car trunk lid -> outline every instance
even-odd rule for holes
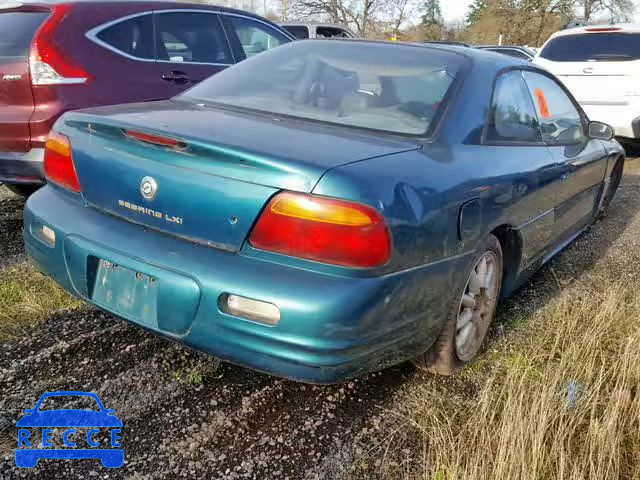
[[[167,101],[158,103],[108,107],[67,115],[62,132],[71,138],[74,162],[85,201],[94,207],[142,225],[230,251],[238,250],[268,199],[282,189],[309,193],[327,170],[347,163],[419,148],[415,141],[376,138],[341,128],[334,128],[202,107],[185,102]]]
[[[29,121],[34,111],[34,100],[30,78],[29,65],[29,51],[32,40],[37,30],[44,22],[49,14],[48,10],[35,7],[22,7],[18,10],[0,6],[0,151],[27,152],[30,147],[30,138]]]

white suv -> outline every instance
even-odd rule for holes
[[[554,74],[564,83],[581,105],[591,120],[607,123],[614,127],[617,138],[640,141],[640,25],[608,25],[606,26],[587,26],[560,31],[552,35],[535,57],[533,62]]]

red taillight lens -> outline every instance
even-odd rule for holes
[[[268,205],[255,226],[250,238],[250,244],[256,248],[325,263],[351,267],[368,268],[384,265],[389,260],[391,253],[391,243],[387,227],[382,216],[373,208],[357,203],[313,195],[285,192],[275,196]]]
[[[70,142],[67,137],[56,132],[52,131],[50,134],[45,146],[44,167],[45,173],[47,180],[75,192],[80,192],[81,189],[73,162]]]
[[[51,15],[40,28],[34,37],[29,60],[32,85],[57,85],[86,83],[90,76],[84,69],[72,63],[56,44],[53,37],[53,32],[68,13],[71,7],[68,3],[54,7]]]

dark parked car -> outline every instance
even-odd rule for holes
[[[479,45],[474,48],[491,51],[524,60],[532,61],[535,56],[535,52],[532,50],[526,47],[511,45]]]
[[[25,208],[24,232],[27,252],[59,284],[89,302],[141,326],[233,362],[286,377],[313,382],[336,382],[410,359],[422,368],[447,374],[474,358],[481,347],[500,295],[507,295],[578,235],[609,205],[622,175],[624,155],[609,126],[589,120],[564,86],[546,71],[519,60],[470,48],[348,40],[301,40],[243,61],[169,101],[108,107],[68,113],[56,123],[44,159],[49,184],[30,197]]]
[[[58,117],[67,110],[104,105],[167,99],[234,63],[293,39],[289,34],[273,23],[249,13],[201,4],[137,1],[61,1],[0,4],[0,181],[9,184],[16,190],[27,193],[42,183],[43,175],[42,166],[44,147],[50,128]]]

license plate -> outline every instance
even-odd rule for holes
[[[157,297],[158,283],[156,279],[147,275],[126,268],[105,260],[99,260],[91,299],[100,306],[119,315],[149,327],[158,328],[157,309]]]

